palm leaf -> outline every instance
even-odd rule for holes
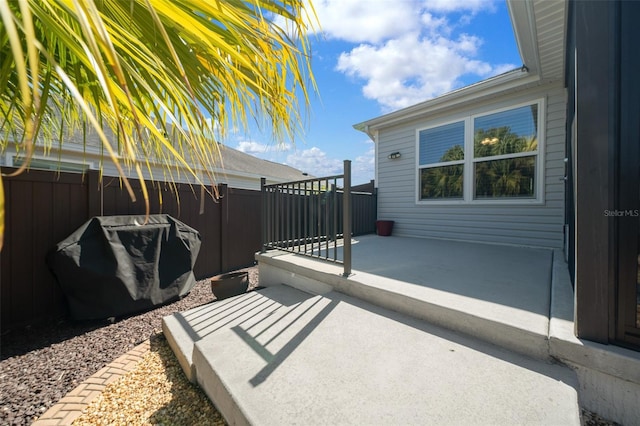
[[[99,134],[102,148],[116,165],[131,196],[135,197],[128,184],[124,168],[133,169],[141,181],[148,212],[148,197],[142,171],[143,166],[151,173],[151,164],[161,163],[164,176],[174,177],[181,173],[189,174],[201,185],[216,183],[211,171],[220,164],[217,134],[204,116],[210,116],[220,129],[218,135],[224,138],[224,128],[247,127],[249,120],[268,125],[276,141],[281,142],[295,137],[303,123],[300,113],[299,97],[305,107],[309,102],[308,87],[315,89],[310,62],[310,50],[306,35],[306,24],[316,14],[305,0],[228,0],[224,1],[178,0],[0,0],[0,152],[13,142],[28,158],[39,143],[47,153],[55,139],[62,145],[64,132],[84,131],[88,123]],[[289,38],[288,32],[272,23],[281,16],[297,38]],[[3,234],[4,197],[0,191],[0,242]],[[102,127],[108,127],[119,138],[114,142],[106,138]]]

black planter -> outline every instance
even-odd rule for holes
[[[217,300],[220,300],[239,295],[244,293],[247,291],[249,283],[248,272],[233,272],[216,276],[211,279],[211,288],[213,293]]]

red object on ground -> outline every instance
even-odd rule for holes
[[[388,220],[379,220],[377,221],[376,222],[376,226],[377,234],[380,236],[389,236],[392,234],[393,224],[394,226],[394,221]]]

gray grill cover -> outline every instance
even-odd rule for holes
[[[57,245],[55,250],[48,256],[48,263],[69,303],[71,316],[78,320],[101,319],[134,313],[177,300],[187,294],[196,282],[192,271],[201,245],[199,232],[168,215],[152,215],[144,226],[144,216],[114,216],[94,217]]]

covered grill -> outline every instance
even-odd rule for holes
[[[79,320],[100,319],[131,314],[174,301],[188,294],[195,283],[193,269],[201,244],[199,232],[168,215],[151,215],[144,226],[144,216],[105,216],[92,218],[64,240],[60,242],[48,257],[47,261],[67,299],[72,317]]]

